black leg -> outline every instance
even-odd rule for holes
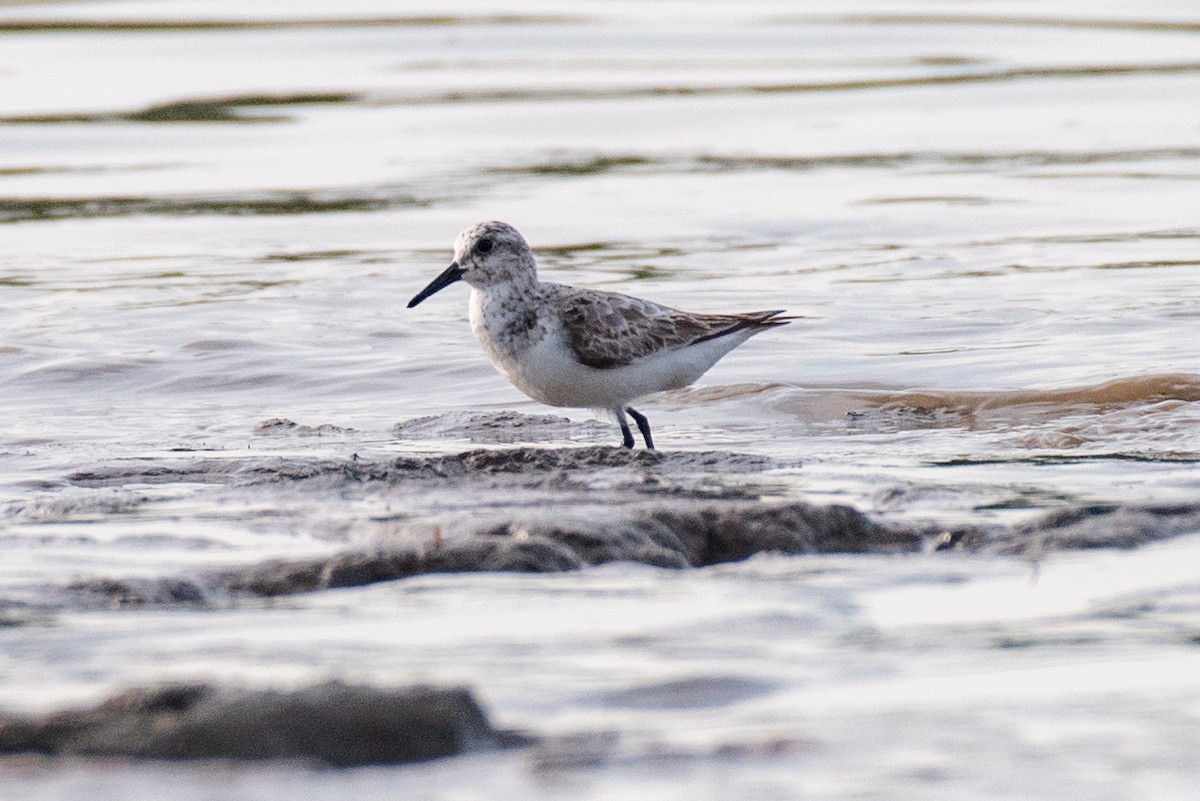
[[[623,415],[618,414],[618,421],[620,425],[623,437],[623,447],[632,450],[635,444],[634,438],[630,429]]]
[[[625,410],[635,422],[644,440],[648,450],[655,450],[652,438],[650,426],[647,418],[629,406]]]

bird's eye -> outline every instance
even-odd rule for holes
[[[486,254],[491,252],[493,248],[493,241],[489,238],[480,239],[476,246],[476,251],[482,254]]]

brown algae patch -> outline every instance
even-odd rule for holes
[[[1017,422],[1026,427],[1036,422],[1050,422],[1074,416],[1124,412],[1135,414],[1140,410],[1155,411],[1165,403],[1200,403],[1200,374],[1159,374],[1126,377],[1097,384],[1055,389],[988,390],[829,390],[816,400],[809,398],[812,393],[791,395],[780,404],[784,410],[814,416],[808,407],[825,408],[818,405],[818,399],[828,408],[827,419],[843,414],[856,427],[889,430],[920,428],[1007,426]],[[1104,458],[1119,458],[1115,454]]]

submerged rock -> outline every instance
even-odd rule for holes
[[[411,530],[375,550],[346,552],[307,560],[277,560],[223,571],[210,577],[210,583],[221,591],[254,596],[276,596],[336,587],[356,586],[428,573],[495,571],[560,572],[619,560],[667,568],[698,567],[744,559],[758,553],[890,553],[919,551],[927,540],[921,532],[877,524],[850,507],[795,503],[729,502],[652,506],[628,517],[617,515],[607,520],[561,523],[511,521],[488,525],[432,543],[417,540]]]
[[[301,559],[280,559],[213,571],[188,578],[123,579],[97,578],[75,580],[64,588],[85,605],[119,607],[166,605],[213,606],[241,597],[273,597],[401,579],[424,574],[491,571],[562,572],[617,561],[677,569],[739,561],[758,554],[911,553],[950,550],[1036,557],[1058,549],[1129,548],[1180,534],[1200,531],[1200,510],[1189,507],[1091,507],[1057,512],[1034,524],[1010,528],[997,526],[945,529],[929,525],[882,524],[847,506],[736,500],[725,501],[658,503],[599,519],[586,517],[552,522],[555,515],[450,526],[448,530],[439,525],[432,540],[421,527],[401,528],[375,547]]]
[[[980,549],[999,553],[1035,556],[1047,551],[1105,548],[1129,549],[1183,534],[1200,532],[1200,507],[1185,504],[1158,506],[1127,506],[1107,504],[1098,504],[1055,511],[1035,523],[1010,529],[980,543]]]
[[[387,508],[384,518],[351,521],[372,545],[314,557],[279,559],[172,579],[86,578],[66,586],[73,603],[126,607],[153,605],[218,605],[242,597],[271,597],[379,582],[432,573],[488,571],[557,572],[618,561],[668,568],[700,567],[745,559],[757,554],[906,553],[953,550],[1037,557],[1051,550],[1133,546],[1200,529],[1200,507],[1131,507],[1103,505],[1058,511],[1035,523],[1009,527],[993,524],[943,526],[902,521],[883,524],[848,506],[812,504],[775,498],[765,472],[785,465],[765,457],[725,452],[665,452],[605,447],[542,448],[522,447],[473,449],[451,454],[394,456],[383,460],[278,457],[238,459],[195,459],[174,463],[132,461],[71,476],[73,483],[89,487],[165,482],[224,483],[233,498],[250,489],[255,495],[288,503],[316,498],[335,505],[367,499],[366,508]],[[497,421],[486,417],[458,422],[476,429]],[[558,425],[561,418],[529,418],[529,426]],[[412,421],[412,426],[449,424],[441,417]]]
[[[62,711],[39,717],[0,714],[0,752],[163,759],[296,759],[336,767],[410,762],[529,743],[524,735],[494,729],[468,690],[416,687],[389,690],[331,682],[288,693],[220,688],[204,684],[186,684],[128,691],[89,709]]]
[[[80,578],[67,584],[66,589],[73,594],[91,599],[98,605],[113,608],[124,608],[157,605],[189,605],[201,607],[209,605],[208,597],[203,587],[191,580],[180,578],[149,578],[127,579],[105,578]]]

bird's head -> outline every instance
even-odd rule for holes
[[[454,260],[445,270],[407,304],[410,309],[442,289],[460,280],[477,289],[509,283],[536,282],[536,264],[528,245],[520,233],[509,224],[497,221],[489,221],[472,226],[462,231],[456,239]]]

